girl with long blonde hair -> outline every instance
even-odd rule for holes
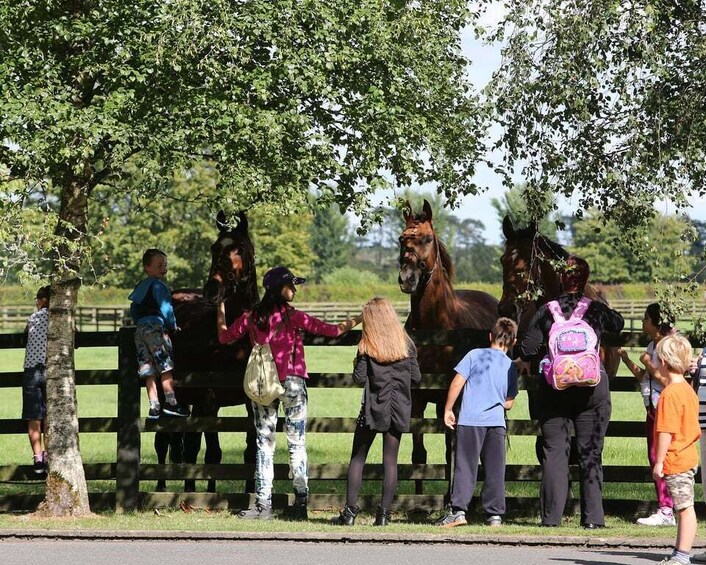
[[[409,431],[411,408],[411,385],[420,383],[421,377],[415,345],[404,330],[393,307],[387,299],[378,297],[367,302],[362,312],[363,328],[354,365],[353,380],[364,387],[363,401],[354,436],[347,482],[346,505],[335,523],[342,525],[353,525],[359,510],[357,499],[362,481],[362,473],[369,450],[378,432],[383,433],[383,459],[384,473],[382,503],[377,509],[375,525],[385,526],[391,521],[390,506],[397,488],[397,463],[401,434]]]

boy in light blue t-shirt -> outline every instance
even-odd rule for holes
[[[438,524],[443,527],[452,527],[467,524],[466,515],[476,484],[479,458],[486,472],[480,500],[487,516],[486,523],[491,526],[500,526],[505,512],[505,480],[506,432],[505,411],[511,409],[518,391],[517,382],[518,369],[506,353],[516,342],[517,324],[508,318],[499,318],[490,332],[491,347],[471,350],[455,368],[456,374],[450,385],[445,406],[444,422],[447,427],[456,430],[455,466],[451,494],[451,507]],[[461,392],[461,405],[457,418],[452,408]]]

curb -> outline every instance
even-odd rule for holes
[[[372,543],[395,544],[439,544],[529,546],[572,546],[598,548],[672,548],[674,543],[674,538],[610,538],[586,536],[544,536],[530,537],[514,535],[503,536],[473,535],[458,535],[402,533],[367,533],[283,532],[222,532],[158,531],[70,530],[36,530],[14,529],[0,531],[0,542],[10,540],[130,540],[153,541],[157,540],[182,541],[280,541],[318,543]],[[694,549],[706,548],[706,543],[695,543]]]

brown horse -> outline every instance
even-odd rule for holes
[[[501,259],[503,271],[503,293],[498,306],[499,315],[508,317],[518,322],[518,342],[520,342],[536,310],[545,303],[556,298],[561,294],[560,271],[569,254],[561,245],[540,234],[534,226],[515,231],[512,221],[506,216],[503,222],[503,230],[506,240],[505,249]],[[601,357],[609,377],[616,375],[620,360],[617,347],[601,347]],[[589,283],[583,293],[589,298],[607,303],[603,296]]]
[[[180,289],[173,291],[172,297],[176,319],[181,331],[174,336],[176,394],[179,402],[192,405],[192,417],[216,417],[220,407],[245,404],[251,417],[251,406],[242,388],[242,381],[251,346],[247,340],[226,346],[218,343],[216,328],[216,305],[223,300],[226,306],[226,317],[228,324],[259,300],[254,257],[254,248],[248,233],[248,223],[245,214],[240,212],[235,228],[226,224],[224,212],[220,211],[217,216],[218,237],[211,247],[212,262],[204,290]],[[213,372],[228,373],[236,387],[203,387],[179,386],[191,372]],[[179,443],[181,434],[157,432],[154,437],[159,463],[165,463],[168,444],[172,447],[170,457],[173,462],[180,462]],[[183,435],[183,460],[187,463],[195,463],[201,446],[201,432],[191,432]],[[222,453],[217,432],[204,432],[206,447],[204,463],[221,463]],[[248,428],[244,463],[254,463],[256,449],[254,431]],[[195,491],[195,481],[186,480],[185,491]],[[215,492],[215,480],[210,479],[207,488],[209,492]],[[165,490],[164,481],[159,481],[156,490]]]
[[[454,291],[452,283],[455,271],[450,255],[434,231],[430,204],[425,200],[421,213],[414,215],[408,201],[403,210],[403,217],[406,225],[400,237],[399,276],[398,281],[402,292],[410,295],[410,313],[405,324],[405,330],[448,330],[465,328],[490,330],[497,318],[498,301],[487,293],[470,290]],[[422,372],[452,373],[454,366],[467,351],[456,351],[453,346],[433,346],[425,345],[418,348],[419,361]],[[430,401],[435,403],[438,418],[442,417],[447,391],[428,391],[414,388],[412,396],[412,416],[416,418],[423,417],[426,406]],[[422,434],[414,433],[412,463],[426,463],[427,456]]]

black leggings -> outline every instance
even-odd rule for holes
[[[368,426],[359,424],[355,430],[347,480],[346,505],[355,507],[361,485],[363,470],[369,450],[378,432],[371,430]],[[382,503],[382,507],[389,508],[396,492],[397,482],[397,462],[401,436],[401,432],[391,429],[383,433],[383,459],[384,473]]]

